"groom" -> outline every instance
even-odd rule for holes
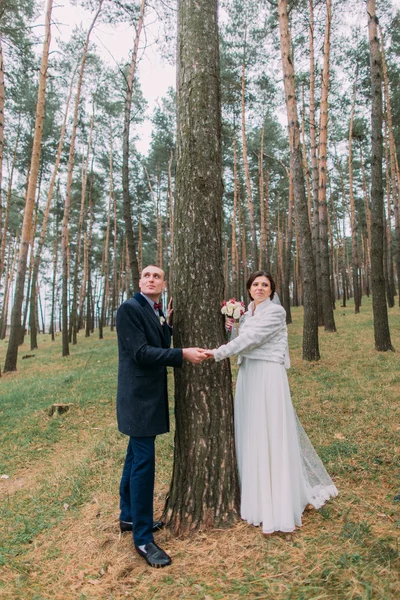
[[[120,305],[116,320],[119,358],[117,400],[117,418],[119,431],[130,437],[120,485],[120,531],[132,531],[136,551],[153,567],[164,567],[171,563],[171,559],[154,541],[153,533],[164,526],[162,521],[153,522],[153,501],[155,470],[155,436],[169,431],[169,414],[167,388],[167,366],[181,367],[184,359],[197,365],[207,357],[200,348],[170,348],[172,331],[164,316],[159,298],[166,285],[164,271],[153,264],[142,270],[139,285],[140,291]]]

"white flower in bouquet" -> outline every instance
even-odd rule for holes
[[[235,319],[239,319],[243,313],[241,305],[240,307],[236,307],[233,313],[233,318]]]

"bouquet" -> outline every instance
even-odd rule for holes
[[[221,302],[222,304],[221,313],[227,317],[232,318],[236,321],[243,315],[245,311],[245,307],[244,302],[238,301],[234,298],[229,299],[231,300]],[[237,328],[235,324],[232,326],[226,326],[226,328],[230,333],[228,335],[228,339],[234,339],[237,335]]]
[[[245,307],[244,302],[238,301],[234,298],[227,301],[223,301],[222,304],[221,313],[227,317],[232,318],[236,320],[240,318],[245,312]]]

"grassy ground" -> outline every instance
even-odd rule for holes
[[[365,299],[360,315],[353,315],[353,306],[335,311],[338,334],[320,333],[322,360],[314,365],[301,361],[302,309],[293,309],[294,322],[289,329],[292,365],[289,374],[294,404],[303,425],[335,481],[341,495],[319,511],[305,511],[302,528],[292,536],[263,536],[259,529],[240,522],[232,529],[201,532],[188,539],[173,539],[166,530],[158,533],[156,540],[174,557],[173,565],[163,570],[150,569],[133,551],[130,535],[120,536],[118,526],[118,485],[127,439],[116,431],[114,414],[117,360],[115,333],[107,331],[104,340],[80,338],[70,357],[61,359],[61,338],[53,344],[48,336],[41,336],[33,358],[20,359],[29,352],[27,344],[21,349],[17,373],[3,376],[0,382],[0,473],[10,477],[0,479],[1,521],[0,598],[39,600],[78,599],[225,599],[320,600],[324,599],[385,600],[400,598],[399,555],[400,523],[400,404],[400,308],[390,309],[391,338],[397,353],[374,352],[371,302]],[[173,434],[157,438],[156,516],[161,513],[171,474]],[[48,417],[48,407],[55,402],[72,402],[69,412],[61,416]],[[7,345],[3,340],[0,347],[0,361],[3,365]]]

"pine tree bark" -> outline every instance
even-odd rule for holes
[[[291,53],[291,47],[288,17],[287,0],[278,0],[278,14],[280,34],[280,42],[288,122],[291,168],[293,175],[294,198],[296,217],[300,241],[301,257],[301,264],[303,279],[304,322],[303,331],[303,359],[310,361],[319,360],[318,326],[316,284],[316,276],[311,234],[309,222],[307,200],[305,192],[304,177],[302,162],[302,153],[300,139],[300,130],[298,118],[295,88],[294,69]]]
[[[382,143],[382,63],[377,32],[377,22],[375,0],[367,0],[368,28],[370,56],[371,91],[372,100],[371,113],[371,234],[371,263],[372,297],[374,325],[375,348],[379,351],[394,350],[391,342],[385,293],[385,284],[383,266],[384,212],[382,174],[382,158],[383,154]]]
[[[3,214],[2,191],[2,173],[3,167],[4,145],[4,123],[5,115],[4,117],[5,97],[4,72],[3,52],[2,41],[2,35],[0,31],[0,246],[2,246],[2,234]],[[2,267],[1,253],[0,255],[0,281],[2,275],[3,265]]]
[[[382,69],[386,107],[387,124],[389,141],[390,165],[390,170],[395,221],[396,243],[396,271],[399,288],[399,306],[400,304],[400,211],[399,207],[400,201],[399,197],[400,191],[400,181],[398,171],[396,147],[393,131],[393,124],[391,104],[389,89],[389,81],[386,64],[384,45],[384,36],[379,25],[378,27],[381,39],[382,63]],[[387,173],[389,172],[387,168]],[[397,170],[397,179],[396,177]]]
[[[329,258],[328,227],[328,212],[326,195],[327,179],[327,152],[328,130],[328,104],[329,82],[330,56],[330,38],[332,15],[332,4],[331,0],[326,0],[326,19],[324,43],[324,64],[323,69],[320,108],[319,145],[319,160],[318,169],[319,177],[318,200],[319,224],[320,264],[320,287],[323,321],[325,330],[331,332],[336,332],[336,327],[333,312],[333,300],[331,292],[331,280]]]
[[[33,144],[29,178],[26,196],[19,255],[14,300],[11,319],[11,329],[4,370],[6,372],[15,371],[17,367],[18,347],[20,337],[21,317],[28,253],[32,235],[32,218],[35,202],[36,190],[39,171],[44,115],[47,75],[49,51],[51,38],[51,24],[52,0],[48,0],[45,19],[45,36],[40,71],[38,96]]]
[[[309,40],[310,64],[310,105],[309,109],[310,127],[311,165],[312,205],[312,221],[311,219],[312,241],[314,254],[316,277],[316,287],[318,311],[318,325],[324,325],[323,315],[322,296],[320,288],[320,281],[321,260],[320,253],[321,249],[320,238],[319,213],[318,194],[319,196],[319,167],[318,154],[317,131],[315,112],[315,61],[314,38],[314,0],[309,0],[309,9],[310,13],[309,26],[310,31]]]
[[[214,348],[224,343],[224,325],[220,310],[224,292],[222,253],[222,191],[221,110],[217,0],[179,0],[178,7],[177,155],[175,206],[174,281],[174,346],[181,347],[197,345]],[[174,533],[183,534],[200,528],[221,527],[229,525],[236,519],[238,510],[238,481],[235,462],[233,435],[233,408],[231,378],[229,361],[195,366],[187,364],[175,371],[175,404],[176,428],[173,476],[164,514]]]
[[[146,4],[146,0],[141,0],[140,12],[136,30],[136,34],[132,56],[126,84],[126,92],[124,110],[124,123],[122,144],[123,148],[122,176],[124,213],[125,229],[129,255],[130,265],[130,271],[132,278],[132,284],[134,292],[139,291],[139,272],[138,259],[136,253],[136,244],[133,230],[129,184],[129,154],[130,156],[129,146],[131,111],[134,79],[137,63],[138,49],[143,23]]]
[[[386,283],[386,292],[388,307],[391,308],[394,306],[394,300],[395,290],[393,264],[392,239],[391,216],[391,179],[389,176],[390,171],[389,162],[389,150],[388,148],[389,144],[387,128],[387,122],[385,122],[385,134],[384,138],[385,152],[386,187],[386,193],[387,211],[384,225],[385,227],[385,241],[386,259],[384,265],[386,268],[386,275],[385,279]],[[385,202],[384,204],[384,211],[385,209]]]
[[[290,297],[290,285],[292,262],[293,223],[293,211],[294,207],[293,184],[292,175],[290,171],[289,176],[289,193],[288,204],[287,231],[285,242],[285,259],[283,285],[283,306],[286,312],[286,324],[292,324]]]
[[[2,232],[0,247],[0,285],[3,274],[5,261],[5,252],[7,241],[7,237],[9,217],[10,208],[11,202],[12,188],[16,163],[17,153],[20,137],[21,128],[20,125],[21,118],[19,114],[16,137],[10,171],[7,189],[4,217],[4,222]],[[1,218],[0,220],[0,229],[1,227]]]

